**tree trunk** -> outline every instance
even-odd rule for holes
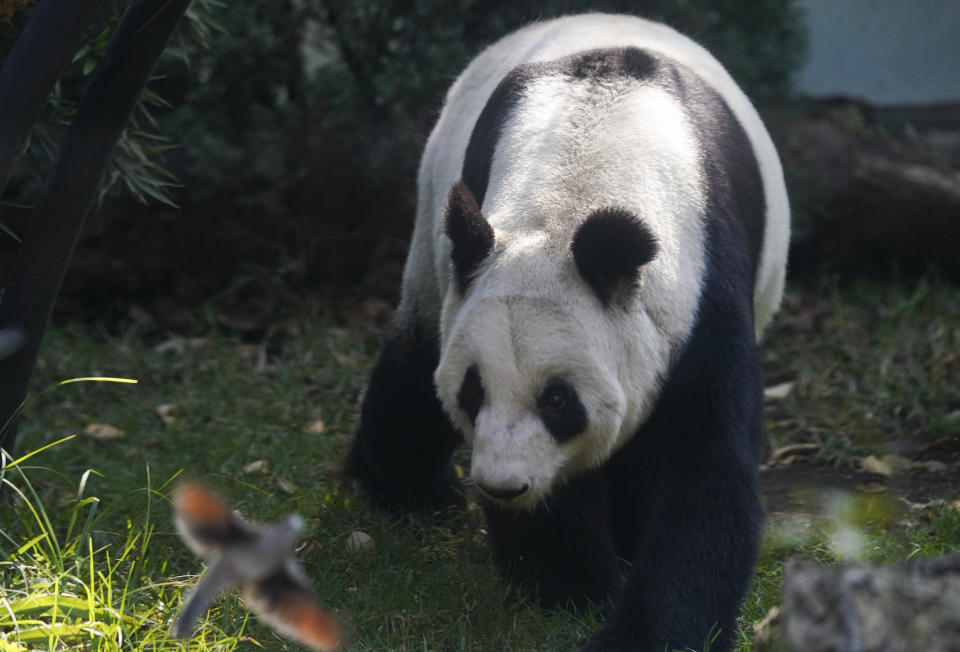
[[[149,75],[190,0],[141,0],[131,3],[113,34],[104,57],[98,66],[64,141],[45,199],[29,224],[6,285],[0,308],[0,329],[13,329],[25,335],[22,347],[0,363],[0,427],[8,422],[7,430],[0,435],[0,447],[12,451],[16,433],[16,411],[26,395],[28,383],[34,369],[41,342],[67,266],[100,180],[110,160],[111,154]]]
[[[16,163],[27,143],[30,131],[69,58],[73,54],[77,42],[88,26],[101,0],[41,0],[34,10],[26,27],[19,36],[0,73],[0,196]]]
[[[949,275],[960,279],[960,261],[956,246],[960,239],[960,105],[916,109],[909,113],[876,108],[861,103],[836,101],[816,105],[801,116],[795,116],[775,129],[790,181],[796,233],[791,251],[791,267],[817,269],[821,267],[872,267],[889,268],[892,261],[905,268],[923,269],[934,263]]]

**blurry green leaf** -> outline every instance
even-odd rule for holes
[[[72,58],[72,62],[76,62],[86,56],[90,51],[90,45],[82,45],[77,51]]]

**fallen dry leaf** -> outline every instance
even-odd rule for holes
[[[256,460],[249,463],[243,467],[242,472],[245,474],[257,472],[261,472],[266,473],[269,467],[267,460]]]
[[[162,404],[154,407],[153,409],[154,413],[161,421],[166,426],[172,425],[176,420],[176,413],[178,412],[178,408],[176,404]]]
[[[873,455],[870,455],[862,460],[860,465],[862,469],[868,472],[888,476],[892,475],[892,470],[890,466],[880,459]]]
[[[288,494],[292,494],[296,492],[296,485],[289,481],[283,478],[278,478],[274,477],[273,480],[275,485],[283,492]]]
[[[771,639],[774,624],[779,620],[780,612],[780,605],[774,605],[767,613],[764,618],[753,625],[754,637],[754,644],[763,644]]]
[[[202,348],[209,343],[209,339],[204,337],[194,337],[186,338],[179,336],[175,336],[155,346],[153,350],[157,353],[163,353],[171,351],[181,354],[188,350],[194,350]]]
[[[822,446],[817,443],[799,443],[784,446],[777,449],[770,455],[770,463],[775,463],[784,459],[790,456],[798,456],[815,454]]]
[[[926,461],[917,461],[911,463],[911,468],[931,473],[942,473],[947,471],[949,467],[946,463],[936,460],[930,460]]]
[[[310,422],[307,426],[307,431],[314,433],[320,433],[324,432],[325,428],[325,424],[323,420],[318,418]]]
[[[314,539],[308,539],[301,542],[293,552],[298,560],[302,561],[309,555],[315,551],[322,549],[322,544],[318,541]]]
[[[125,436],[126,432],[109,424],[91,423],[86,426],[84,430],[85,433],[97,439],[104,440],[113,440],[121,438]]]
[[[794,386],[794,382],[788,381],[771,386],[764,389],[764,398],[772,400],[779,400],[787,397],[792,391]]]
[[[370,552],[375,549],[375,541],[371,535],[361,531],[352,531],[348,536],[346,542],[346,547],[347,551],[353,553]]]
[[[870,455],[861,461],[861,468],[868,472],[888,476],[908,470],[912,467],[913,463],[908,458],[893,454],[886,454],[879,458],[874,455]]]

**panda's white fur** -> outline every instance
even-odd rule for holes
[[[402,298],[417,297],[418,310],[437,316],[449,281],[448,261],[449,247],[442,225],[442,213],[449,188],[460,177],[467,141],[482,109],[499,81],[520,63],[552,60],[589,49],[634,46],[658,52],[691,68],[712,85],[729,106],[749,137],[762,174],[767,212],[761,258],[757,273],[754,296],[755,323],[758,342],[781,301],[789,236],[789,205],[779,156],[755,108],[718,61],[698,43],[662,24],[629,15],[585,14],[536,23],[502,38],[475,58],[448,91],[443,111],[427,142],[418,177],[418,211],[410,252],[404,272]],[[523,177],[541,169],[536,159],[511,160],[511,173]],[[400,317],[415,309],[409,300],[400,302]],[[526,193],[524,188],[514,189],[514,200]],[[493,168],[502,168],[498,159]]]
[[[659,378],[667,369],[671,353],[689,331],[695,314],[704,254],[700,221],[704,200],[698,175],[696,146],[683,114],[665,91],[647,87],[622,96],[614,121],[628,121],[640,113],[647,117],[637,128],[613,131],[608,118],[598,124],[583,116],[588,126],[580,133],[544,131],[528,101],[501,137],[483,210],[496,235],[498,252],[492,267],[477,278],[464,306],[458,291],[448,286],[441,316],[441,362],[435,375],[438,393],[451,418],[473,444],[472,475],[480,486],[504,487],[529,485],[530,489],[516,503],[532,507],[567,475],[600,464],[632,433],[651,410]],[[634,208],[642,196],[644,218],[657,236],[661,253],[644,269],[634,310],[610,316],[578,275],[569,248],[573,228],[594,210],[613,205]],[[588,431],[559,446],[532,409],[537,392],[552,375],[567,378],[576,387],[590,415]],[[467,367],[477,362],[489,397],[474,427],[457,406],[456,394]],[[579,100],[568,82],[549,78],[530,89],[530,97],[545,98],[567,119]],[[592,151],[579,153],[573,165],[590,169],[578,170],[563,162],[566,147],[586,144]],[[661,156],[636,156],[657,149]],[[590,181],[578,188],[576,178]]]
[[[444,208],[449,190],[460,176],[471,131],[494,88],[508,72],[521,63],[547,61],[592,48],[634,46],[661,53],[697,71],[722,96],[748,134],[763,177],[767,214],[754,294],[755,327],[758,340],[781,298],[789,225],[788,207],[779,158],[754,108],[717,61],[697,44],[665,26],[634,17],[595,14],[541,22],[508,36],[479,55],[450,89],[442,114],[428,142],[420,168],[418,216],[404,278],[400,319],[440,321],[441,360],[435,376],[438,394],[449,417],[473,445],[472,475],[480,486],[529,488],[513,505],[531,508],[569,475],[599,465],[632,435],[651,411],[672,356],[690,332],[696,314],[704,266],[704,185],[699,165],[700,147],[683,106],[668,91],[640,80],[622,79],[611,85],[608,97],[597,97],[595,86],[549,75],[532,81],[499,138],[481,211],[495,232],[495,257],[474,281],[465,301],[451,282],[450,243],[444,231]],[[629,311],[604,311],[578,274],[569,251],[571,235],[592,210],[620,206],[640,215],[656,236],[660,252],[641,272],[638,294]],[[570,379],[590,414],[588,431],[559,445],[531,409],[537,392],[551,375]],[[468,366],[478,363],[488,400],[473,424],[457,405],[456,395]]]

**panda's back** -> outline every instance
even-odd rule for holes
[[[505,37],[480,54],[459,77],[448,92],[444,108],[427,145],[421,165],[418,223],[422,244],[429,231],[433,250],[437,255],[435,271],[440,277],[445,273],[444,242],[440,221],[445,193],[464,173],[468,149],[478,121],[496,89],[518,66],[554,61],[593,50],[636,48],[684,67],[705,82],[725,103],[747,136],[762,180],[764,215],[760,216],[760,238],[758,259],[755,264],[754,309],[758,337],[778,304],[782,290],[789,225],[789,212],[780,163],[771,140],[754,108],[723,67],[701,46],[666,26],[632,16],[597,14],[586,14],[537,23]]]

